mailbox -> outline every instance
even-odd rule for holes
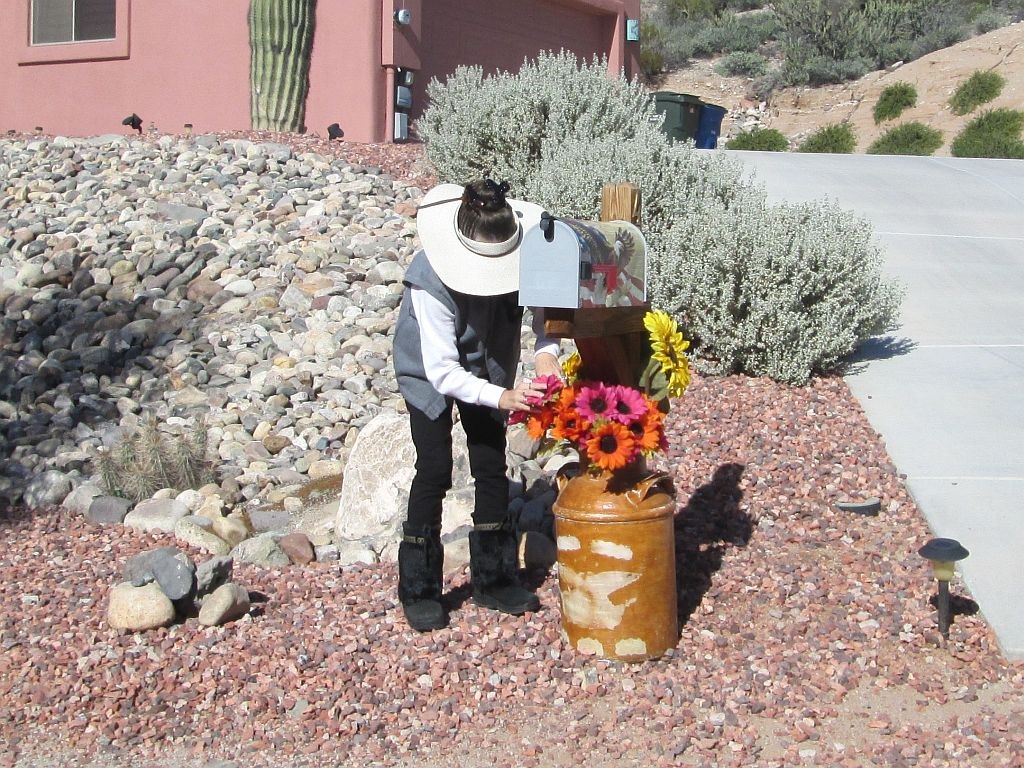
[[[627,221],[594,221],[556,218],[545,212],[538,227],[532,227],[524,234],[520,256],[520,280],[519,303],[524,306],[576,309],[602,307],[644,307],[646,302],[646,242],[639,228]]]

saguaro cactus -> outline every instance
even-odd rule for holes
[[[316,0],[250,0],[248,20],[250,45],[251,121],[253,129],[300,132],[304,130],[305,104],[309,86],[309,70],[316,10]]]

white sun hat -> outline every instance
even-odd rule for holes
[[[420,241],[432,268],[445,285],[460,293],[481,296],[501,295],[517,291],[519,287],[520,248],[526,231],[538,225],[543,208],[535,204],[507,198],[519,225],[515,234],[507,241],[500,243],[488,243],[468,239],[457,228],[457,217],[464,189],[461,185],[441,184],[428,191],[420,202],[417,214],[417,224]]]

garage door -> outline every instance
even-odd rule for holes
[[[613,39],[616,16],[583,10],[578,6],[567,6],[543,0],[518,0],[514,2],[468,2],[464,0],[431,0],[423,4],[420,48],[422,69],[418,76],[414,114],[418,114],[424,105],[426,83],[435,76],[442,81],[460,65],[480,65],[487,73],[499,70],[518,71],[525,58],[534,58],[542,50],[567,50],[588,61],[595,55],[608,55]]]

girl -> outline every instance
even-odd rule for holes
[[[505,197],[509,186],[486,179],[463,187],[448,184],[437,186],[424,196],[416,216],[422,247],[409,266],[395,335],[394,362],[399,387],[408,405],[412,436],[417,456],[399,554],[399,598],[409,625],[420,632],[446,627],[449,620],[442,603],[443,550],[440,538],[443,497],[452,484],[452,410],[456,405],[467,436],[471,472],[475,482],[474,529],[469,536],[473,598],[479,605],[516,615],[539,609],[538,597],[520,585],[517,574],[517,543],[507,517],[509,486],[506,463],[505,411],[529,410],[528,397],[538,386],[529,381],[514,383],[520,352],[522,309],[518,304],[519,250],[525,230],[539,223],[541,207]],[[534,358],[537,375],[560,374],[556,344],[539,334]]]

